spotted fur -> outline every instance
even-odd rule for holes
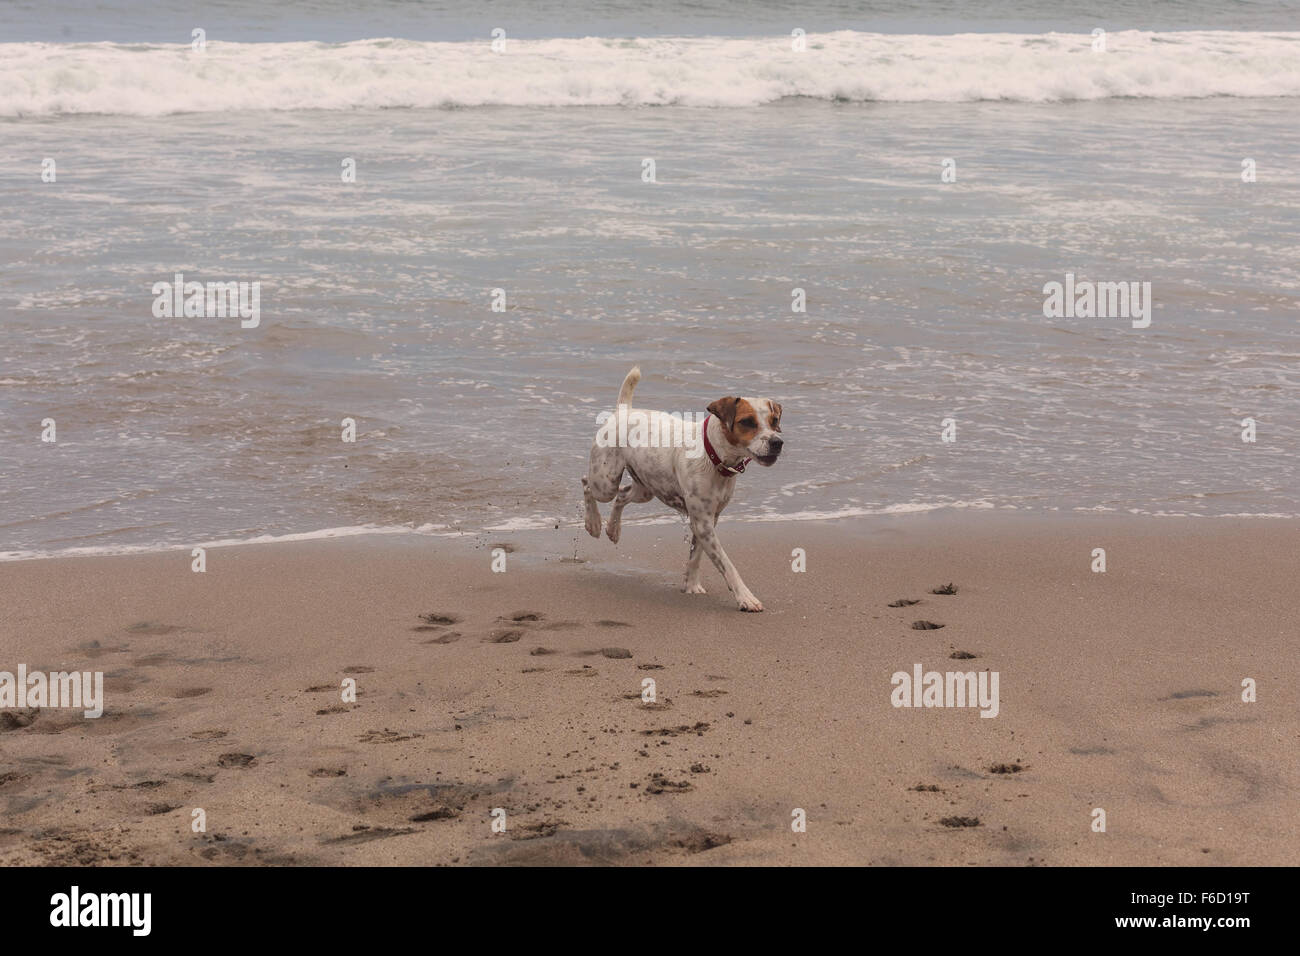
[[[705,594],[700,578],[701,556],[706,554],[723,577],[742,611],[763,611],[763,606],[744,583],[718,539],[715,529],[721,513],[730,501],[736,485],[736,475],[722,475],[706,455],[688,457],[686,448],[699,445],[699,422],[685,422],[686,440],[680,447],[602,447],[593,441],[587,475],[582,478],[587,532],[599,539],[602,525],[598,502],[614,502],[604,529],[611,542],[620,540],[622,511],[627,504],[649,502],[653,497],[687,516],[693,534],[683,589],[688,594]],[[734,467],[751,458],[768,467],[776,462],[784,443],[779,424],[783,406],[767,399],[727,396],[709,404],[708,441],[724,465]],[[630,405],[641,372],[635,367],[627,375],[619,392],[618,405]],[[631,409],[649,417],[651,430],[659,429],[665,412]],[[619,487],[625,471],[632,480],[628,485]]]

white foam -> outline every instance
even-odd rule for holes
[[[437,524],[386,526],[369,524],[358,526],[347,526],[281,535],[262,535],[245,538],[229,538],[206,541],[199,540],[181,544],[113,545],[77,547],[58,550],[17,550],[0,552],[0,562],[9,561],[75,557],[89,557],[157,553],[176,550],[188,552],[197,547],[207,549],[248,545],[296,542],[367,535],[418,534],[456,534],[460,532],[446,532],[447,525]]]
[[[0,43],[0,116],[38,116],[73,113],[145,115],[268,109],[272,110],[513,106],[752,106],[792,97],[855,101],[1066,101],[1110,98],[1255,97],[1300,96],[1300,33],[1208,31],[1171,32],[1119,31],[1107,35],[1107,53],[1093,53],[1090,36],[1079,34],[886,35],[845,31],[809,36],[806,52],[792,52],[789,37],[509,40],[506,53],[493,54],[486,42],[422,42],[387,39],[338,43],[210,43],[202,54],[183,45]]]

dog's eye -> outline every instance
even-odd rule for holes
[[[748,428],[753,428],[757,427],[756,419],[750,417],[742,420],[740,424]]]

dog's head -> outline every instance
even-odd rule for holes
[[[781,434],[780,423],[782,408],[780,404],[765,398],[748,398],[728,396],[715,401],[708,406],[708,411],[718,419],[727,441],[735,447],[744,449],[763,466],[770,466],[776,463],[783,447],[784,440]]]

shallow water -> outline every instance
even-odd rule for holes
[[[535,526],[578,521],[579,483],[599,411],[609,408],[629,366],[643,368],[637,403],[685,413],[728,393],[769,396],[784,404],[787,453],[777,467],[747,472],[731,508],[737,517],[818,516],[959,507],[1191,514],[1297,515],[1300,190],[1290,172],[1300,148],[1295,98],[1246,96],[1199,99],[1113,98],[1082,102],[842,102],[805,96],[752,106],[211,110],[165,115],[42,115],[0,119],[0,165],[31,173],[0,180],[7,229],[0,239],[0,409],[1,553],[168,545],[372,524],[440,530]],[[1122,318],[1044,318],[1044,285],[1069,273],[1096,281],[1150,281],[1155,309],[1145,330]],[[260,325],[244,330],[236,318],[155,318],[152,286],[180,272],[189,280],[261,282]],[[57,159],[57,183],[40,182],[41,158]],[[39,441],[42,419],[57,420],[57,445]],[[357,420],[357,443],[339,440],[344,417]],[[1240,441],[1244,417],[1258,420],[1255,444]],[[957,182],[941,183],[942,160],[956,160]],[[1241,182],[1244,157],[1256,160],[1258,181]],[[341,182],[341,161],[356,160],[357,182]],[[792,289],[805,289],[807,312],[791,312]],[[955,420],[957,442],[940,441],[943,420]],[[657,183],[642,181],[643,159],[654,158]],[[494,288],[505,290],[507,311],[491,311]],[[627,513],[676,520],[654,505]]]

